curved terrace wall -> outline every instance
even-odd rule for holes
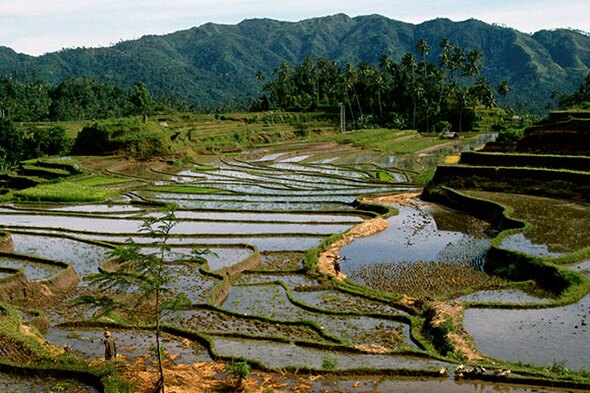
[[[462,210],[483,218],[490,217],[496,222],[496,227],[503,230],[493,241],[486,257],[485,270],[490,273],[515,281],[533,280],[543,289],[560,297],[555,303],[570,303],[578,300],[590,290],[590,280],[577,273],[555,265],[555,263],[573,263],[590,256],[590,248],[585,248],[555,259],[538,257],[517,251],[504,249],[499,246],[503,239],[510,234],[525,231],[531,224],[511,218],[507,215],[505,207],[497,203],[468,196],[447,187],[435,187],[430,185],[423,194],[423,199],[439,203]],[[499,219],[500,214],[504,219]]]
[[[575,198],[585,200],[590,200],[590,172],[578,172],[561,170],[521,168],[477,166],[438,166],[432,181],[429,187],[439,185],[447,185],[454,188],[480,188],[521,193],[528,193],[536,195],[545,195],[555,197]]]
[[[80,277],[73,266],[60,263],[54,263],[57,265],[64,265],[65,269],[53,277],[46,279],[29,281],[23,271],[18,271],[14,274],[10,276],[0,280],[0,301],[5,301],[9,302],[16,301],[53,296],[55,292],[69,289],[79,284]]]
[[[476,166],[515,167],[527,167],[557,169],[563,169],[577,171],[590,171],[590,157],[582,156],[546,155],[538,154],[513,154],[469,151],[461,153],[460,164]]]

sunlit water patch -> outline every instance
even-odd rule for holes
[[[590,353],[587,348],[590,338],[590,295],[586,295],[580,302],[563,307],[527,310],[467,309],[464,316],[464,327],[473,338],[475,344],[479,350],[492,357],[504,360],[548,366],[559,363],[576,370],[590,370]]]
[[[172,234],[206,235],[227,234],[270,234],[274,233],[295,234],[317,234],[325,235],[343,232],[352,225],[328,224],[320,224],[258,223],[232,222],[214,222],[200,223],[196,221],[180,221],[171,229]],[[115,220],[101,217],[88,217],[16,215],[12,216],[3,216],[3,225],[24,228],[47,228],[73,231],[111,234],[124,233],[132,234],[140,232],[143,220],[119,219]]]
[[[549,252],[547,244],[534,244],[531,240],[527,239],[523,233],[518,233],[512,235],[506,236],[500,243],[499,247],[504,249],[524,252],[531,255],[543,257],[557,257],[563,255],[563,253],[555,252]]]
[[[179,245],[191,245],[198,243],[203,247],[222,245],[234,245],[247,244],[255,246],[262,252],[293,251],[304,251],[317,246],[326,238],[323,236],[286,236],[288,235],[254,237],[226,235],[222,237],[190,237],[170,238],[168,244],[172,246]],[[97,234],[77,234],[79,238],[97,241],[101,241],[116,244],[123,244],[130,238],[139,244],[149,244],[154,241],[150,238],[135,236],[128,236]],[[58,233],[49,231],[49,233]]]
[[[31,235],[16,233],[10,234],[15,244],[15,252],[20,254],[27,255],[64,262],[74,265],[76,272],[82,277],[99,272],[98,268],[109,256],[112,249],[76,240],[59,237]]]
[[[301,214],[273,212],[230,212],[208,211],[176,211],[176,217],[180,219],[201,220],[238,221],[262,221],[275,222],[308,223],[341,223],[345,222],[350,223],[359,223],[363,221],[363,218],[354,215],[336,214],[319,214],[309,213]],[[154,213],[146,216],[154,217],[158,215]]]
[[[455,261],[459,259],[465,260],[481,258],[482,251],[488,248],[489,240],[485,232],[490,227],[486,223],[464,214],[423,202],[417,202],[410,204],[399,205],[399,214],[387,219],[389,227],[384,231],[369,237],[357,239],[340,249],[340,255],[346,257],[346,261],[342,265],[344,273],[351,266],[377,262],[432,261]]]

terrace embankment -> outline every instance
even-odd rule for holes
[[[9,252],[14,250],[15,245],[10,234],[11,233],[0,231],[0,252]]]
[[[63,291],[73,288],[79,283],[80,279],[79,275],[72,266],[70,266],[57,275],[49,279],[29,281],[24,273],[21,271],[1,280],[0,281],[0,301],[15,302],[25,301],[30,302],[32,301],[41,303]]]

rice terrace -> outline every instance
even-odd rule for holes
[[[39,185],[9,192],[13,199],[2,204],[2,332],[2,382],[16,390],[52,391],[62,385],[66,391],[122,391],[133,374],[131,386],[142,391],[157,382],[153,342],[153,297],[144,298],[132,289],[96,285],[95,274],[116,271],[120,255],[114,251],[132,242],[143,255],[160,255],[170,277],[162,297],[184,295],[182,306],[158,317],[167,385],[170,391],[192,391],[182,379],[193,378],[212,390],[232,387],[232,364],[252,368],[241,384],[249,391],[322,391],[327,390],[378,391],[404,386],[428,390],[474,391],[475,386],[510,386],[511,391],[527,391],[527,386],[558,387],[581,391],[588,388],[588,290],[589,208],[586,195],[566,194],[567,176],[588,176],[587,172],[565,172],[558,196],[521,195],[502,191],[513,186],[484,176],[488,167],[494,167],[498,153],[462,153],[483,155],[488,165],[446,164],[462,150],[484,145],[493,135],[472,133],[450,143],[436,136],[411,135],[427,146],[417,151],[400,153],[406,133],[376,130],[341,134],[316,119],[315,130],[299,141],[261,144],[229,153],[165,156],[147,159],[119,155],[40,158],[25,163],[5,180],[11,185],[29,179]],[[186,139],[195,128],[206,124],[203,134],[220,144],[229,119],[172,117],[157,120],[168,125],[160,132]],[[102,331],[110,329],[119,347],[116,361],[103,362]],[[264,124],[232,125],[252,139],[273,137]],[[174,221],[164,238],[145,231],[146,222],[161,223],[167,213]],[[106,310],[77,301],[90,295],[118,300]],[[390,141],[388,150],[379,151],[366,140],[370,132]],[[424,191],[421,178],[439,163],[438,170]],[[494,169],[529,171],[538,169],[504,164]],[[284,121],[281,138],[296,134],[293,126]],[[57,173],[66,179],[60,182],[43,180]],[[510,153],[513,160],[531,155]]]
[[[441,18],[413,26],[377,15],[350,17],[340,14],[295,23],[250,18],[234,26],[209,24],[161,36],[146,36],[106,47],[66,49],[35,57],[0,46],[0,392],[78,393],[339,392],[589,392],[590,388],[590,78],[590,34],[566,28],[529,34],[472,19],[460,23]]]

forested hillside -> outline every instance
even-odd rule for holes
[[[428,59],[434,63],[440,53],[439,43],[445,38],[468,51],[476,48],[483,56],[482,75],[494,86],[505,79],[513,89],[505,100],[519,108],[537,111],[551,103],[551,92],[569,93],[579,85],[590,69],[590,36],[570,30],[542,31],[529,35],[510,28],[491,25],[475,20],[453,22],[447,19],[438,19],[416,25],[401,22],[376,15],[351,18],[341,14],[296,22],[283,22],[266,19],[246,20],[236,25],[209,24],[163,36],[146,36],[134,41],[125,41],[108,48],[89,48],[67,49],[37,57],[18,54],[7,48],[0,48],[0,76],[10,76],[16,73],[34,73],[44,80],[56,84],[71,76],[86,76],[128,88],[142,80],[154,94],[165,94],[206,107],[223,103],[247,100],[259,95],[264,84],[255,76],[259,70],[268,76],[284,61],[295,66],[309,56],[323,56],[342,65],[367,62],[377,66],[383,53],[398,62],[406,52],[415,52],[416,41],[423,38],[432,46]]]

